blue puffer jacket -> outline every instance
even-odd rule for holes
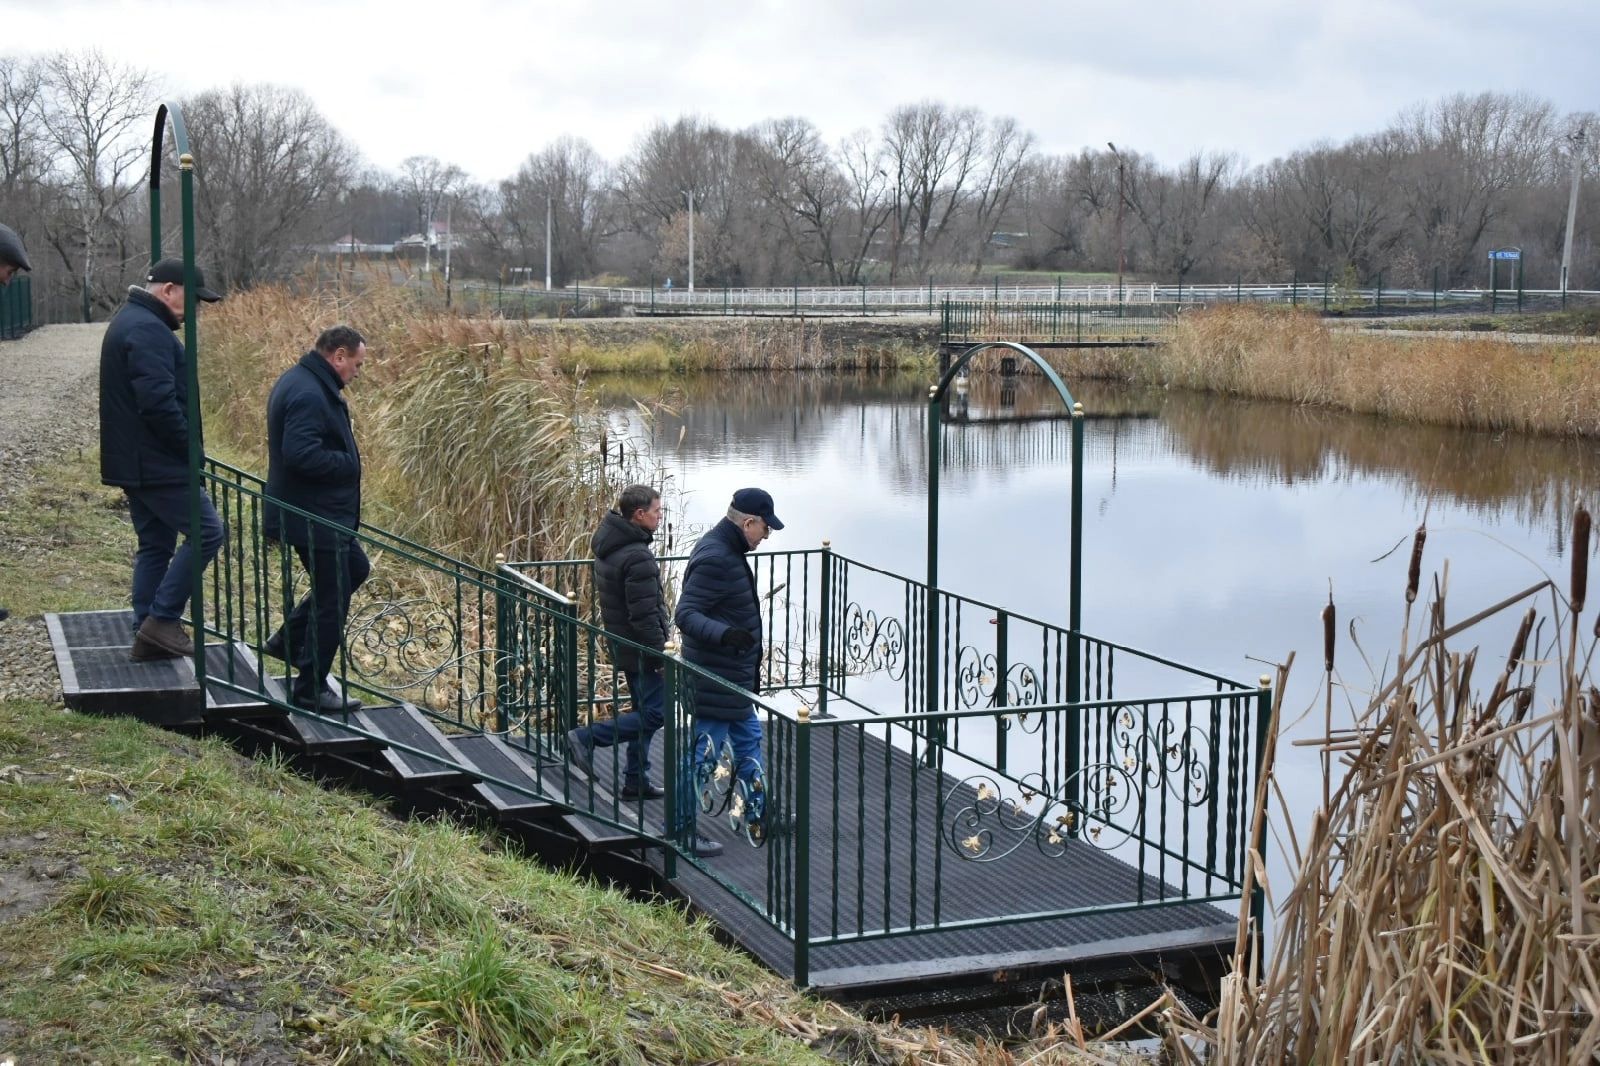
[[[751,550],[739,526],[724,518],[701,538],[689,558],[674,619],[683,637],[683,658],[751,692],[757,691],[762,653],[762,622],[754,575],[743,558]],[[696,678],[696,714],[716,720],[739,722],[754,712],[749,701],[703,678]],[[723,636],[731,628],[745,628],[757,638],[754,647],[741,654],[721,643]]]
[[[270,393],[267,410],[268,452],[267,496],[349,529],[359,529],[361,509],[361,461],[340,379],[326,359],[312,349],[281,375]],[[340,535],[333,527],[288,514],[269,504],[264,509],[264,534],[270,539],[297,546],[333,544]]]

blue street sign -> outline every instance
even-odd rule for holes
[[[1490,250],[1488,255],[1491,260],[1520,260],[1521,256],[1521,251],[1517,249],[1504,249],[1500,250]]]

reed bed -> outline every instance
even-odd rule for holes
[[[1506,430],[1587,437],[1600,436],[1600,359],[1592,346],[1567,343],[1523,344],[1459,337],[1335,332],[1313,312],[1239,305],[1188,312],[1180,318],[1170,342],[1134,357],[1116,351],[1087,354],[1073,365],[1073,374],[1345,409],[1411,421],[1477,429]]]
[[[267,396],[276,377],[306,351],[320,330],[339,321],[354,325],[369,338],[369,357],[361,378],[351,388],[351,406],[362,451],[367,511],[377,523],[453,555],[483,563],[500,551],[513,558],[561,558],[586,549],[586,536],[626,482],[661,479],[637,450],[616,439],[579,380],[562,373],[516,323],[460,318],[420,308],[412,295],[395,286],[378,285],[355,292],[331,290],[301,296],[268,287],[235,296],[207,315],[202,375],[209,433],[259,471],[266,467],[264,423]]]
[[[1406,618],[1393,670],[1379,677],[1352,729],[1332,729],[1333,691],[1344,688],[1335,661],[1337,627],[1333,602],[1324,610],[1325,736],[1310,742],[1322,750],[1325,798],[1304,841],[1289,839],[1293,882],[1282,897],[1271,954],[1261,959],[1252,948],[1250,914],[1242,908],[1234,972],[1224,982],[1220,1009],[1200,1020],[1168,1000],[1169,1057],[1176,1062],[1528,1062],[1592,1062],[1600,1055],[1600,752],[1600,694],[1590,672],[1599,629],[1583,619],[1591,541],[1588,511],[1574,509],[1568,588],[1548,579],[1456,622],[1446,612],[1447,575],[1433,579],[1431,595],[1418,602],[1426,529],[1415,536],[1406,594]],[[1522,614],[1503,667],[1457,645],[1493,619],[1508,620]]]

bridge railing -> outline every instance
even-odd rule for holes
[[[18,274],[9,283],[0,287],[0,340],[17,338],[32,329],[34,324],[31,279],[27,274]]]

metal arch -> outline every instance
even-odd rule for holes
[[[1006,341],[990,341],[973,345],[957,360],[948,369],[930,394],[930,400],[940,403],[957,374],[974,356],[987,349],[1000,348],[1009,349],[1027,357],[1058,393],[1069,413],[1073,410],[1076,401],[1060,377],[1047,362],[1029,347],[1018,342]]]
[[[179,165],[181,204],[181,243],[184,268],[184,343],[186,367],[190,517],[189,538],[197,538],[201,527],[203,454],[198,356],[198,332],[193,175],[194,163],[182,110],[176,103],[163,103],[157,108],[152,139],[149,184],[152,265],[162,258],[160,180],[165,134],[169,119]],[[192,551],[193,564],[190,615],[195,647],[194,673],[203,701],[206,690],[204,570],[205,564],[202,551]]]
[[[939,630],[938,563],[938,516],[941,416],[943,400],[956,374],[981,352],[993,348],[1009,349],[1025,357],[1046,377],[1071,414],[1072,428],[1069,555],[1069,637],[1067,651],[1067,694],[1070,702],[1077,703],[1081,696],[1081,605],[1084,421],[1082,408],[1053,368],[1027,345],[1008,341],[981,342],[967,349],[929,390],[928,415],[928,449],[927,568],[924,640],[934,641]],[[924,696],[927,710],[933,711],[942,705],[937,666],[939,659],[931,645],[928,649]],[[1076,773],[1080,756],[1078,717],[1070,716],[1067,726],[1063,755],[1068,774]]]

